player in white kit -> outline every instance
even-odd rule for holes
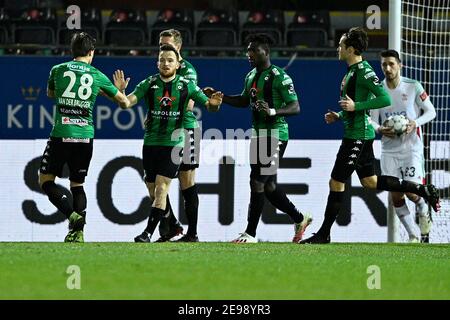
[[[400,76],[402,66],[398,51],[392,50],[386,50],[381,53],[381,65],[385,78],[382,82],[385,89],[390,94],[392,105],[385,108],[371,110],[372,124],[376,132],[382,135],[381,170],[383,175],[387,175],[422,184],[425,178],[422,133],[421,126],[436,118],[436,111],[425,90],[418,81]],[[408,233],[410,242],[419,242],[409,210],[405,202],[405,193],[390,192],[396,213]],[[431,218],[428,212],[428,207],[423,198],[411,193],[406,193],[407,198],[416,204],[416,216],[420,229],[422,242],[428,242],[431,225]],[[406,132],[399,137],[395,134],[392,128],[388,128],[383,125],[387,117],[402,113],[409,121]]]

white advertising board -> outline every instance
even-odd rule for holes
[[[88,201],[87,210],[87,224],[85,228],[85,241],[130,241],[145,228],[150,203],[139,171],[142,146],[142,140],[95,140],[94,152],[85,186]],[[0,158],[1,175],[0,210],[0,241],[62,241],[67,232],[67,221],[60,221],[55,214],[56,210],[44,194],[40,192],[37,183],[39,161],[47,140],[2,140]],[[250,166],[248,160],[248,140],[202,140],[201,167],[196,171],[200,194],[198,233],[201,241],[229,241],[245,230],[250,192],[249,182]],[[285,188],[290,199],[300,211],[308,211],[312,213],[314,221],[304,236],[309,236],[319,228],[322,222],[328,194],[328,182],[340,141],[336,140],[291,140],[288,145],[284,158],[286,162],[278,171],[278,183]],[[356,174],[352,178],[346,209],[342,217],[332,229],[332,242],[387,242],[386,216],[387,194],[362,189]],[[271,212],[264,214],[256,235],[260,241],[272,241],[277,242],[290,241],[293,235],[293,225],[285,214]],[[178,181],[174,180],[170,192],[171,203],[177,216],[179,211],[180,197]],[[233,157],[234,164],[219,164],[224,156]],[[69,189],[69,179],[57,179],[57,183]],[[375,156],[379,157],[379,140],[374,144]],[[157,231],[152,240],[158,236]]]

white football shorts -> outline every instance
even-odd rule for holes
[[[425,176],[424,171],[424,158],[422,153],[412,152],[409,157],[395,155],[382,153],[380,161],[381,167],[381,171],[383,175],[394,176],[400,179],[402,179],[420,184],[423,184]]]

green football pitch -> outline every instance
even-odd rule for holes
[[[201,299],[256,299],[260,300],[335,299],[450,299],[450,245],[400,244],[373,244],[335,243],[327,245],[310,245],[302,246],[290,243],[265,243],[238,245],[229,243],[157,243],[146,244],[124,243],[89,243],[79,244],[57,243],[0,243],[0,299]]]

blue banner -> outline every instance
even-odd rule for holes
[[[53,65],[67,61],[70,57],[12,57],[2,56],[0,60],[0,66],[5,79],[0,87],[0,104],[2,112],[0,118],[0,139],[28,139],[47,138],[50,132],[54,101],[46,97],[46,88],[49,71]],[[337,60],[317,60],[295,60],[286,72],[294,79],[295,88],[299,97],[301,113],[288,118],[291,139],[341,139],[343,130],[341,124],[325,125],[324,114],[328,109],[339,110],[338,104],[340,83],[346,71],[346,64]],[[130,110],[123,111],[104,97],[98,97],[94,112],[94,121],[96,128],[95,138],[106,139],[140,139],[143,135],[143,123],[146,113],[146,109],[142,101]],[[189,60],[198,71],[200,87],[211,86],[229,95],[242,93],[245,75],[251,69],[247,59],[227,59],[193,58]],[[157,72],[156,58],[126,57],[95,57],[93,65],[110,77],[116,69],[123,69],[127,77],[131,77],[128,93],[143,79]],[[246,130],[251,127],[251,113],[249,109],[239,109],[223,104],[219,113],[208,113],[204,108],[196,108],[197,117],[201,121],[203,130],[214,128],[219,129],[225,137],[227,129],[241,129]],[[287,64],[287,59],[271,61],[282,68]],[[379,61],[371,61],[377,72],[381,76]]]

